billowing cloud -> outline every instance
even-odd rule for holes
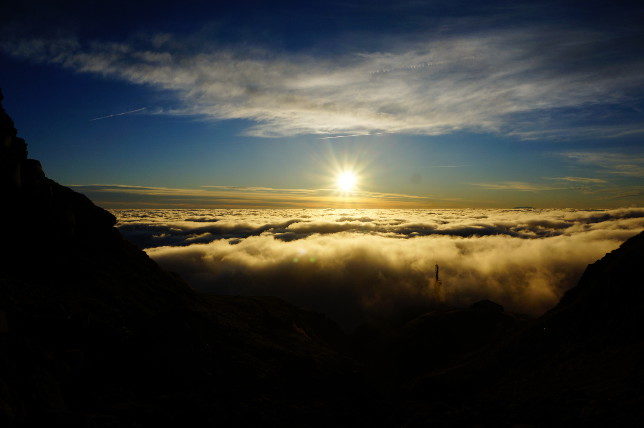
[[[458,130],[497,132],[528,138],[570,133],[570,128],[557,128],[558,112],[566,108],[566,117],[574,116],[575,109],[584,109],[583,118],[588,121],[597,105],[616,105],[631,99],[644,83],[643,63],[639,57],[615,55],[606,35],[597,32],[564,30],[557,28],[526,28],[489,31],[470,34],[418,37],[412,42],[382,43],[382,50],[365,52],[341,50],[333,55],[312,55],[236,47],[219,47],[202,40],[197,43],[167,35],[124,43],[98,42],[81,43],[74,39],[17,39],[4,41],[0,48],[12,55],[55,64],[80,72],[101,75],[173,91],[181,102],[178,107],[163,109],[165,113],[198,115],[218,119],[250,119],[256,123],[246,133],[262,137],[314,134],[335,137],[388,133],[443,134]],[[643,125],[622,123],[607,134],[605,125],[600,133],[578,123],[573,128],[580,126],[591,135],[603,137],[641,131]]]
[[[297,304],[327,313],[348,327],[368,317],[386,314],[406,306],[435,304],[436,296],[432,280],[435,263],[440,266],[445,300],[447,304],[462,305],[484,298],[492,299],[515,311],[538,314],[554,305],[566,289],[572,287],[586,266],[644,228],[644,209],[579,210],[300,210],[117,210],[120,231],[146,249],[148,254],[166,268],[179,273],[197,289],[219,293],[281,296]]]

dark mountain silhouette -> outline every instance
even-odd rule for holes
[[[302,425],[304,419],[316,425],[331,425],[336,419],[350,423],[352,417],[357,417],[355,398],[371,396],[355,362],[340,352],[347,346],[343,332],[325,316],[301,310],[275,298],[218,297],[198,294],[174,274],[163,271],[143,252],[122,238],[114,226],[115,218],[83,196],[45,177],[38,161],[28,159],[25,141],[17,137],[12,120],[0,109],[0,153],[5,255],[0,270],[0,426],[18,426],[28,424],[78,426],[134,426],[172,423],[178,426],[195,423]]]
[[[617,249],[587,267],[577,286],[566,293],[557,306],[541,317],[522,326],[473,358],[449,368],[421,375],[411,387],[414,396],[430,401],[442,394],[441,401],[455,399],[461,406],[461,422],[504,421],[509,424],[599,423],[609,425],[629,425],[644,420],[644,355],[644,293],[642,279],[644,275],[644,232],[628,240]],[[419,421],[453,420],[443,409],[420,408]]]
[[[166,272],[114,229],[115,218],[83,196],[46,178],[39,162],[28,158],[26,143],[18,137],[13,122],[0,106],[0,180],[4,255],[0,267],[0,426],[199,426],[206,425],[239,426],[395,426],[477,424],[547,424],[573,422],[631,423],[642,419],[643,304],[642,293],[644,234],[639,234],[588,268],[577,286],[569,291],[552,311],[535,320],[508,313],[491,301],[481,301],[468,308],[443,308],[363,325],[349,336],[324,315],[300,309],[276,298],[218,296],[198,293],[174,274]]]
[[[397,364],[393,371],[398,379],[405,380],[423,371],[434,370],[453,365],[462,359],[503,337],[517,327],[521,320],[516,315],[505,313],[502,306],[486,300],[476,303],[465,309],[453,309],[429,312],[404,325],[387,346],[388,352],[384,352],[388,360]],[[442,352],[435,352],[438,348]]]

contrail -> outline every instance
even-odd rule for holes
[[[383,132],[380,132],[376,133],[360,133],[343,135],[329,136],[325,137],[321,137],[319,138],[320,140],[333,139],[342,138],[353,137],[364,136],[377,135],[381,135],[382,133]]]
[[[138,109],[120,113],[114,114],[109,115],[96,118],[90,120],[90,121],[94,121],[108,118],[125,115],[141,111],[146,109],[146,107],[144,107]]]

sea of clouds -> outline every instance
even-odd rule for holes
[[[115,210],[119,228],[124,236],[141,247],[164,268],[178,273],[196,289],[225,294],[278,296],[299,305],[325,313],[346,326],[352,326],[370,317],[385,316],[403,307],[431,305],[441,298],[445,304],[461,306],[486,298],[501,303],[507,310],[536,315],[554,306],[565,291],[575,285],[585,267],[644,229],[644,209],[625,208],[609,210],[541,210],[525,209],[503,210],[353,210],[349,209],[131,210]],[[440,266],[442,290],[438,295],[434,285],[435,264]]]

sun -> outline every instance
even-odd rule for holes
[[[342,171],[337,175],[336,180],[336,185],[338,189],[343,192],[348,192],[353,191],[356,187],[358,180],[356,173],[352,171]]]

